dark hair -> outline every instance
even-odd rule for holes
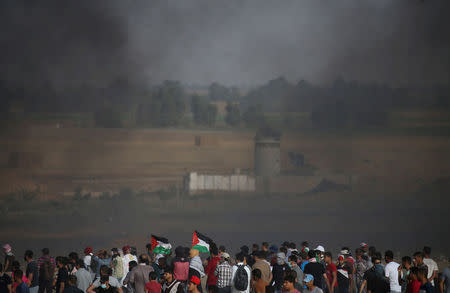
[[[381,252],[376,251],[375,253],[374,251],[374,256],[376,256],[380,261],[382,258],[382,256]]]
[[[164,273],[166,273],[173,274],[174,272],[174,267],[170,266],[169,266],[164,269]]]
[[[332,258],[332,253],[330,251],[326,251],[324,254],[324,257],[328,257]]]
[[[297,260],[297,256],[293,255],[290,255],[288,259],[290,261],[292,261],[296,263],[298,259]]]
[[[156,280],[157,278],[157,273],[155,271],[151,271],[149,274],[149,279],[152,280]]]
[[[310,250],[308,253],[308,257],[310,258],[314,258],[316,256],[316,252],[314,250]]]
[[[414,257],[419,257],[423,258],[424,257],[423,252],[419,251],[418,251],[414,253],[413,256]]]
[[[76,265],[79,266],[81,267],[79,268],[85,268],[84,261],[82,259],[78,259],[76,262]]]
[[[50,251],[49,252],[49,248],[44,248],[43,247],[42,252],[44,255],[49,255]]]
[[[33,252],[30,250],[26,250],[24,256],[29,258],[33,258]]]
[[[372,255],[376,252],[376,248],[374,246],[370,246],[368,249],[369,256],[370,255]]]
[[[69,275],[68,278],[68,282],[75,285],[77,284],[77,277],[74,275]]]
[[[411,264],[412,262],[412,260],[410,256],[405,256],[403,257],[402,258],[402,262],[407,262],[405,263]]]
[[[263,242],[262,245],[262,247],[269,248],[269,243],[267,242]]]
[[[308,247],[309,245],[310,244],[306,241],[304,241],[300,244],[303,246]]]
[[[259,245],[257,243],[253,243],[255,244],[252,244],[252,248],[258,250],[259,250]]]
[[[373,264],[374,263],[378,260],[381,261],[381,254],[379,252],[375,252],[372,257],[371,259]]]
[[[222,244],[219,248],[220,251],[225,252],[226,252],[226,247],[223,245]]]
[[[290,242],[292,243],[289,243],[288,248],[295,249],[296,249],[296,244],[294,242]]]
[[[244,254],[243,253],[240,253],[236,254],[236,260],[240,262],[243,262],[245,258]]]
[[[295,284],[296,279],[293,275],[289,274],[288,274],[284,277],[284,281],[288,281],[287,282]]]
[[[72,252],[68,255],[69,259],[76,260],[79,258],[77,253],[76,252]]]
[[[428,274],[428,270],[427,266],[420,266],[418,269],[418,274],[420,274],[426,277],[427,277]]]
[[[133,268],[134,268],[138,265],[136,261],[132,260],[134,261],[130,261],[129,264],[129,271],[131,272]]]
[[[355,251],[356,254],[362,254],[363,253],[363,249],[359,248],[356,248]]]
[[[215,243],[211,243],[210,248],[210,253],[214,255],[218,255],[218,248],[216,244]]]
[[[147,255],[145,254],[141,254],[139,257],[139,263],[145,263],[147,265],[149,264],[149,260]]]
[[[55,262],[58,263],[65,265],[64,259],[65,258],[61,256],[57,256],[55,259]]]
[[[287,248],[283,246],[279,248],[279,251],[285,253],[286,255],[287,251]]]
[[[19,270],[20,268],[20,263],[17,261],[13,261],[11,265],[12,267],[13,272],[15,270]]]
[[[110,271],[112,270],[106,265],[101,265],[100,269],[100,273],[104,275],[109,275],[107,276],[111,275]]]
[[[160,263],[165,266],[167,263],[167,259],[165,257],[161,257],[158,259],[158,263]]]
[[[285,272],[285,276],[290,276],[294,277],[295,281],[297,278],[297,274],[295,270],[290,270],[292,269],[288,270]]]
[[[427,255],[430,255],[431,253],[431,247],[427,246],[426,245],[423,249],[423,253]]]
[[[23,271],[19,269],[15,269],[17,270],[14,270],[14,277],[20,279],[24,278],[23,277]]]
[[[252,275],[253,279],[257,280],[261,279],[262,275],[262,274],[260,269],[253,269],[252,271]]]
[[[102,275],[100,278],[100,282],[103,283],[107,282],[108,280],[109,282],[109,276],[107,275]]]
[[[394,256],[393,252],[391,250],[387,250],[386,252],[385,250],[385,258],[390,259],[388,260],[393,260]]]

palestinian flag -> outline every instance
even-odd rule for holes
[[[194,231],[193,235],[192,248],[197,250],[200,252],[209,252],[210,246],[211,242],[212,243],[214,242],[208,237],[202,234],[197,231]]]
[[[172,246],[171,245],[168,240],[168,239],[162,237],[154,236],[156,235],[151,235],[151,247],[152,253],[159,254],[170,254]]]

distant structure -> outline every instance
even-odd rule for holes
[[[280,140],[275,138],[267,137],[258,137],[258,135],[255,139],[254,166],[256,176],[276,176],[280,174],[280,159],[281,155],[280,146]]]
[[[226,175],[219,175],[199,174],[195,172],[190,172],[184,179],[184,183],[185,191],[189,194],[200,194],[206,192],[255,192],[256,188],[256,182],[254,177],[252,176],[240,174]]]

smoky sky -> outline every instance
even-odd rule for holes
[[[448,16],[450,5],[448,0],[286,0],[280,1],[258,0],[208,0],[64,1],[37,1],[11,0],[0,3],[1,30],[0,43],[0,78],[10,84],[32,86],[50,84],[57,89],[85,84],[103,86],[115,79],[124,77],[133,82],[144,83],[156,83],[169,78],[187,83],[206,84],[215,81],[230,85],[258,84],[281,75],[292,81],[303,79],[317,83],[328,83],[337,77],[368,82],[381,82],[396,85],[421,85],[450,82],[450,20]]]

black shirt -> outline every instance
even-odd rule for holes
[[[372,268],[366,271],[363,278],[367,281],[367,290],[369,290],[373,293],[386,293],[390,291],[390,286],[388,281],[384,278],[375,272],[374,267],[372,267]]]
[[[309,274],[313,275],[314,279],[314,280],[313,284],[318,287],[322,289],[325,289],[322,284],[323,280],[323,276],[326,272],[325,267],[320,263],[314,262],[310,262],[305,266],[304,273],[305,274]]]
[[[97,293],[117,293],[118,291],[119,290],[115,287],[109,286],[109,288],[105,289],[101,288],[101,286],[98,287],[93,290]]]
[[[66,284],[66,283],[68,279],[68,272],[66,268],[64,267],[63,267],[58,270],[58,274],[56,282],[56,293],[59,293],[60,288],[62,283]]]
[[[347,264],[343,264],[345,265],[338,265],[337,268],[338,272],[337,273],[337,281],[338,287],[343,289],[351,287],[350,286],[350,276],[352,273],[352,268]]]
[[[289,266],[286,264],[281,265],[277,264],[276,263],[273,267],[272,272],[273,276],[273,280],[275,283],[275,287],[278,291],[279,290],[282,288],[283,284],[284,273],[289,270]]]
[[[70,286],[66,288],[63,291],[63,293],[82,293],[84,292],[75,286]]]
[[[12,280],[10,276],[5,273],[0,277],[0,293],[9,293],[8,286],[8,285],[12,285]]]
[[[27,278],[30,274],[33,274],[33,277],[30,287],[33,287],[38,286],[38,266],[36,261],[31,261],[31,262],[27,264],[26,270],[26,274]]]

